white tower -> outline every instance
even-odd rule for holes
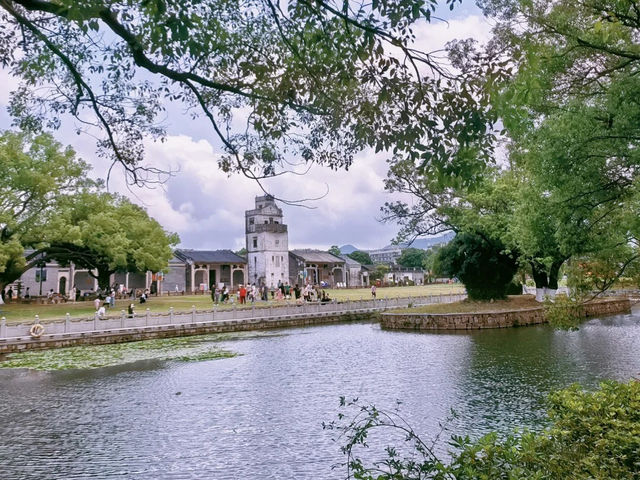
[[[289,278],[288,243],[288,236],[287,225],[283,224],[283,217],[282,210],[277,206],[273,197],[269,195],[255,197],[255,209],[245,211],[246,239],[246,246],[248,258],[248,282],[256,285],[277,286],[279,282],[287,283]]]

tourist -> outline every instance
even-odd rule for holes
[[[212,285],[210,289],[210,293],[212,301],[215,305],[217,303],[216,300],[216,290],[213,285]]]
[[[107,303],[106,302],[102,305],[100,305],[96,313],[98,317],[102,318],[102,317],[106,316],[106,307]]]
[[[134,309],[135,305],[132,303],[131,302],[128,308],[128,314],[129,318],[133,318],[134,316]]]
[[[111,296],[108,292],[107,295],[105,299],[105,304],[108,306],[112,305],[111,304]]]
[[[6,295],[7,301],[9,303],[11,303],[13,298],[13,292],[14,294],[12,287],[9,287],[9,289]]]
[[[80,289],[78,288],[76,288],[76,294],[75,298],[79,301],[81,301],[83,300],[82,295],[82,293]]]
[[[146,303],[147,299],[147,295],[146,290],[145,292],[141,294],[139,298],[140,304]]]
[[[301,296],[301,291],[298,284],[295,284],[294,291],[294,295],[296,300],[299,300]]]
[[[95,300],[94,298],[94,306],[97,311],[100,307],[101,301],[99,296],[96,296]]]
[[[288,299],[290,298],[291,288],[288,282],[284,285],[284,294],[286,299]]]
[[[241,284],[239,287],[239,303],[242,304],[246,304],[246,299],[247,291],[245,287]]]
[[[217,304],[220,302],[221,290],[220,286],[218,285],[216,285],[214,291],[214,303]]]
[[[376,300],[376,286],[375,284],[371,286],[371,294],[374,300],[375,298]]]
[[[221,302],[224,303],[228,300],[229,300],[229,291],[227,286],[225,285],[223,289],[222,298],[221,297]]]
[[[29,299],[30,297],[30,287],[26,287],[25,298],[25,299]]]
[[[278,288],[276,291],[275,298],[277,302],[284,300],[283,288]]]
[[[115,307],[116,293],[116,292],[113,288],[111,291],[111,298],[110,305],[113,309]]]

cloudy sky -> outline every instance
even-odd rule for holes
[[[210,249],[230,248],[235,250],[244,246],[244,211],[253,207],[254,197],[262,192],[251,180],[238,176],[228,177],[217,169],[217,158],[221,151],[205,119],[193,121],[179,111],[169,111],[167,126],[168,137],[164,143],[148,143],[145,157],[156,165],[178,169],[177,173],[161,187],[154,189],[135,189],[129,192],[119,174],[111,177],[110,190],[123,193],[142,206],[168,230],[179,233],[183,248]],[[387,170],[385,155],[362,151],[348,172],[315,167],[303,177],[283,176],[267,184],[269,191],[280,198],[294,199],[316,197],[328,192],[322,200],[310,203],[313,209],[283,205],[285,221],[289,226],[289,243],[291,248],[327,248],[332,245],[352,244],[362,249],[379,248],[388,244],[397,232],[397,225],[379,223],[380,207],[391,197],[384,192],[383,183]],[[427,51],[436,50],[452,39],[473,38],[481,42],[488,40],[491,26],[471,1],[466,0],[451,13],[447,9],[437,13],[449,21],[427,25],[417,32],[417,47]],[[108,166],[96,157],[94,138],[74,134],[71,124],[54,134],[61,143],[72,145],[81,157],[92,165],[94,177],[106,178]],[[9,128],[11,123],[6,111],[8,92],[18,84],[0,69],[0,129]]]

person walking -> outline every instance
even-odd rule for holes
[[[376,284],[372,285],[371,290],[371,294],[373,299],[376,299],[376,285],[374,285]]]
[[[244,304],[246,303],[246,299],[247,291],[245,287],[241,284],[239,288],[239,302],[240,304]]]

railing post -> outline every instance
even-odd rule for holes
[[[236,304],[234,303],[233,302],[232,309],[232,318],[235,319],[237,318]]]
[[[93,326],[93,331],[96,331],[97,329],[97,325],[98,315],[97,311],[94,315]]]
[[[6,318],[3,316],[0,320],[0,338],[6,338],[7,335],[6,330]]]
[[[214,305],[212,311],[212,319],[210,320],[215,321],[215,317],[217,305]]]
[[[121,310],[121,328],[124,328],[125,322],[125,310]]]
[[[174,311],[173,307],[170,307],[169,310],[169,323],[171,324],[173,323],[173,319]]]
[[[65,316],[64,333],[67,333],[70,329],[70,314],[68,313],[67,312]]]
[[[149,325],[150,309],[148,308],[146,308],[145,325],[147,326]]]

